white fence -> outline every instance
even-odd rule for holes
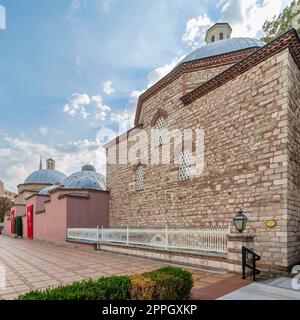
[[[195,229],[171,229],[167,228],[157,229],[139,229],[135,228],[115,229],[97,228],[93,229],[75,228],[69,228],[67,231],[67,237],[69,240],[84,241],[95,243],[118,243],[130,245],[141,245],[145,246],[169,249],[191,250],[198,251],[223,253],[227,253],[227,236],[230,232],[230,228],[227,226],[218,226],[216,227],[210,227]]]

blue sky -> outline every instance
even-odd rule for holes
[[[82,164],[89,163],[94,164],[100,172],[105,172],[105,157],[100,141],[96,139],[98,130],[104,127],[118,130],[118,120],[125,121],[126,126],[131,126],[138,95],[171,70],[184,56],[203,43],[203,38],[208,27],[215,22],[224,21],[231,23],[234,31],[233,36],[260,37],[262,24],[268,18],[278,13],[290,0],[150,0],[0,0],[0,4],[6,8],[6,29],[0,31],[0,177],[9,189],[14,190],[16,185],[23,182],[27,175],[38,167],[39,156],[56,158],[58,168],[67,174],[77,171]]]

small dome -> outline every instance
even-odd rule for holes
[[[89,165],[86,165],[82,167],[82,171],[73,174],[64,181],[64,187],[68,189],[82,189],[101,190],[105,191],[106,189],[106,182],[105,177],[101,174],[96,172],[96,170],[93,166]]]
[[[50,186],[46,187],[39,191],[39,195],[50,195],[50,194],[49,192],[59,187],[56,185],[52,186]]]
[[[37,171],[36,171],[29,175],[26,179],[24,183],[25,184],[41,184],[58,185],[62,184],[66,177],[63,173],[57,170],[47,169],[42,169]]]
[[[216,56],[232,52],[253,48],[259,48],[264,47],[265,43],[259,40],[252,38],[245,38],[239,37],[241,38],[234,38],[230,39],[222,40],[205,45],[197,49],[182,60],[179,64],[195,60]]]

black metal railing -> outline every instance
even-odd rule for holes
[[[247,247],[243,246],[242,249],[242,263],[243,279],[246,279],[247,275],[246,268],[250,269],[250,276],[252,275],[253,280],[255,283],[256,279],[256,275],[260,274],[261,272],[256,267],[256,262],[262,259],[261,258],[261,257]]]

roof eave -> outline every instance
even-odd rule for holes
[[[140,112],[141,112],[142,104],[147,101],[149,97],[147,97],[148,93],[155,90],[156,88],[161,86],[162,83],[166,81],[166,85],[170,84],[172,82],[184,73],[188,71],[184,71],[187,66],[207,61],[214,61],[218,59],[221,59],[226,56],[230,57],[232,56],[233,58],[240,54],[249,52],[255,49],[260,48],[255,46],[253,47],[244,49],[222,54],[216,55],[215,56],[202,58],[189,61],[178,64],[174,69],[161,79],[149,88],[140,96],[138,100],[134,123],[134,126],[137,127],[143,124],[139,124]],[[167,82],[167,80],[173,76],[177,71],[179,76]],[[230,64],[235,62],[231,61],[225,64]],[[219,63],[214,66],[219,66]]]
[[[268,44],[264,46],[252,54],[243,59],[213,78],[198,87],[181,98],[184,105],[188,105],[206,94],[211,91],[229,81],[233,78],[246,71],[270,57],[282,51],[288,47],[292,53],[294,59],[300,70],[300,41],[298,33],[295,29],[290,29],[285,33]],[[233,73],[239,68],[239,72]]]

